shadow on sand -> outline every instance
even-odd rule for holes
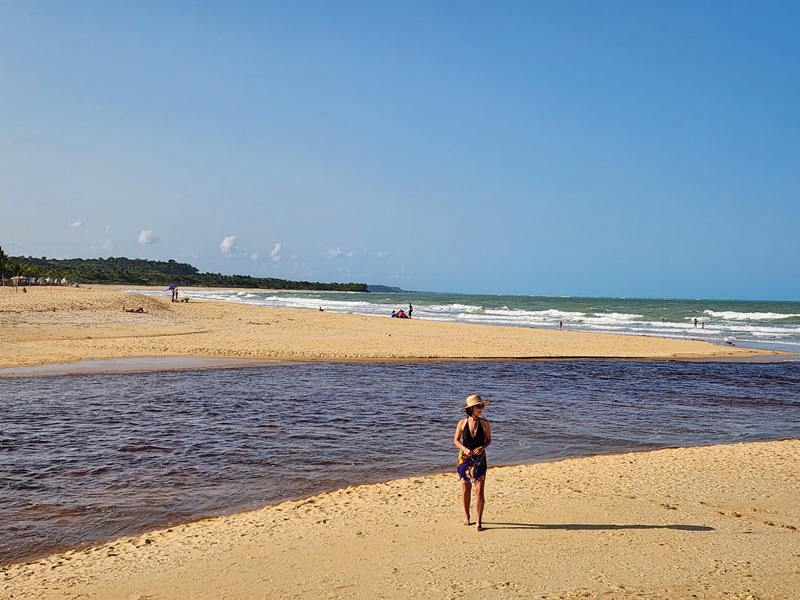
[[[715,529],[707,526],[679,524],[663,525],[627,524],[550,524],[511,523],[497,522],[488,522],[484,521],[482,526],[486,529],[527,529],[550,530],[585,531],[624,530],[668,529],[682,531],[703,532],[714,531]]]

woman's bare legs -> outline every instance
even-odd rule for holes
[[[484,494],[484,490],[485,478],[475,482],[477,516],[476,527],[477,531],[483,531],[482,522],[482,517],[485,503]]]
[[[464,524],[469,526],[470,522],[470,508],[471,496],[472,484],[468,481],[462,480],[462,500],[464,511]]]

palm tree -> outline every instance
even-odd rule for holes
[[[0,285],[4,286],[5,282],[5,270],[9,259],[7,255],[3,251],[1,246],[0,249]]]

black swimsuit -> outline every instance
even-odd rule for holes
[[[462,445],[471,450],[485,445],[486,441],[486,438],[482,423],[479,419],[475,435],[472,435],[470,429],[469,422],[468,420],[462,432],[461,441]]]

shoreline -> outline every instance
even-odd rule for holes
[[[796,495],[796,474],[800,465],[800,440],[783,440],[609,454],[526,465],[490,467],[487,491],[486,531],[479,533],[460,524],[457,481],[453,472],[348,487],[241,513],[205,519],[0,568],[0,588],[11,598],[201,598],[356,598],[361,597],[420,598],[460,597],[475,588],[484,598],[591,598],[610,595],[616,598],[737,597],[791,599],[800,581],[795,557],[800,553],[800,503]],[[465,582],[463,567],[478,556],[480,566]]]
[[[242,369],[272,366],[295,362],[392,362],[415,363],[440,362],[512,362],[521,361],[536,362],[559,361],[608,361],[629,362],[642,361],[655,362],[664,361],[687,362],[754,363],[763,364],[781,362],[800,362],[800,355],[787,353],[782,355],[731,356],[690,358],[651,358],[572,356],[528,357],[456,358],[405,358],[401,359],[373,358],[334,359],[292,358],[270,359],[216,359],[188,356],[170,356],[81,360],[71,362],[0,368],[0,379],[23,377],[44,377],[95,374],[112,374],[183,371],[218,369]]]
[[[250,507],[220,511],[219,513],[196,517],[174,523],[147,528],[139,532],[127,533],[118,537],[80,544],[75,546],[66,546],[60,549],[37,556],[24,557],[0,563],[0,574],[10,567],[22,566],[40,562],[50,557],[73,553],[108,545],[123,539],[136,538],[158,531],[170,531],[175,528],[210,521],[255,513],[289,503],[299,503],[314,502],[318,499],[353,488],[366,488],[384,486],[409,480],[456,477],[455,470],[444,469],[418,475],[387,479],[367,479],[351,482],[343,486],[326,489],[310,494],[297,494],[279,498],[268,503]],[[719,443],[706,443],[683,446],[678,445],[656,446],[631,450],[596,452],[558,458],[545,458],[528,462],[494,464],[489,469],[491,473],[496,469],[523,469],[540,465],[555,465],[562,463],[608,457],[624,457],[647,454],[664,451],[677,451],[710,448],[720,448],[761,444],[800,442],[800,438],[777,438],[756,441]]]
[[[213,301],[172,302],[166,298],[87,288],[54,288],[23,293],[0,290],[0,369],[115,359],[187,357],[212,360],[386,360],[589,360],[593,359],[690,360],[755,357],[788,357],[788,353],[730,346],[719,346],[706,342],[645,336],[582,332],[390,318],[283,308],[271,308]],[[142,313],[125,312],[129,308],[142,307]]]

